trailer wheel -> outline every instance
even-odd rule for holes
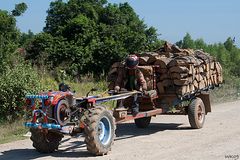
[[[140,118],[133,120],[135,121],[135,125],[139,128],[147,128],[149,126],[151,119],[151,117],[142,117],[144,118]]]
[[[86,115],[85,124],[84,130],[86,135],[85,140],[85,142],[87,146],[87,150],[95,155],[103,155],[108,153],[111,149],[115,136],[115,128],[116,130],[115,120],[113,116],[103,107],[97,107],[92,109],[91,109],[89,114]]]
[[[195,129],[199,129],[203,127],[205,119],[205,107],[203,102],[202,99],[201,99],[197,97],[198,98],[193,99],[189,105],[188,108],[188,116],[191,127]]]
[[[40,130],[35,128],[32,128],[30,129],[31,135],[30,139],[32,140],[33,144],[32,144],[34,148],[36,148],[37,151],[43,153],[51,153],[58,149],[59,144],[63,137],[64,136],[60,133],[48,131],[48,133],[45,133]]]

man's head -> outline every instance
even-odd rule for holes
[[[127,68],[130,69],[136,69],[139,63],[139,58],[135,55],[129,55],[126,59],[125,61],[126,65]]]

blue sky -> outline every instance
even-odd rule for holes
[[[167,40],[173,43],[182,39],[187,32],[190,33],[193,39],[202,38],[208,43],[213,43],[224,42],[229,37],[236,37],[236,45],[240,46],[240,0],[180,0],[131,0],[107,0],[111,3],[119,3],[128,2],[134,9],[141,19],[143,19],[148,26],[153,26],[157,29],[161,39]],[[0,0],[0,9],[11,11],[16,3],[24,2],[28,5],[28,9],[23,16],[17,18],[17,26],[21,31],[26,32],[30,29],[35,33],[41,32],[45,24],[44,23],[46,16],[46,11],[48,8],[51,0]]]

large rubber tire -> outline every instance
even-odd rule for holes
[[[97,107],[92,109],[91,109],[88,115],[86,115],[85,123],[85,127],[84,130],[86,135],[85,140],[85,142],[87,146],[87,150],[95,155],[103,155],[108,153],[111,149],[115,136],[115,128],[116,130],[115,120],[111,113],[108,111],[103,107]]]
[[[51,153],[57,150],[61,140],[62,140],[63,136],[61,133],[54,132],[50,131],[46,134],[41,131],[42,130],[32,128],[30,129],[31,135],[30,139],[31,139],[33,143],[33,147],[36,148],[37,151],[43,153]]]
[[[192,128],[195,129],[199,129],[203,127],[205,120],[205,107],[203,102],[200,98],[196,97],[198,98],[193,99],[189,105],[188,108],[188,116],[189,122]]]
[[[63,126],[67,124],[69,122],[70,118],[70,108],[68,103],[65,99],[61,99],[63,100],[60,100],[54,108],[54,117],[57,121],[59,124],[59,125]]]
[[[149,125],[151,121],[151,117],[143,117],[145,118],[140,118],[133,120],[135,121],[135,125],[139,128],[147,128]]]

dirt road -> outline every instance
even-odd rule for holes
[[[83,142],[83,137],[74,138],[66,137],[61,144],[58,152],[51,154],[41,154],[35,151],[29,139],[6,144],[0,145],[0,159],[13,160],[21,160],[34,159],[43,160],[68,159],[91,160],[157,160],[170,159],[183,160],[187,159],[191,160],[195,159],[199,160],[200,159],[216,159],[220,160],[223,159],[235,160],[240,159],[240,101],[237,101],[213,106],[213,112],[207,115],[204,128],[197,130],[190,129],[187,116],[161,116],[153,117],[152,122],[148,129],[137,129],[134,123],[129,123],[118,125],[116,132],[117,136],[111,152],[107,155],[98,157],[93,156],[87,152],[85,144]]]

